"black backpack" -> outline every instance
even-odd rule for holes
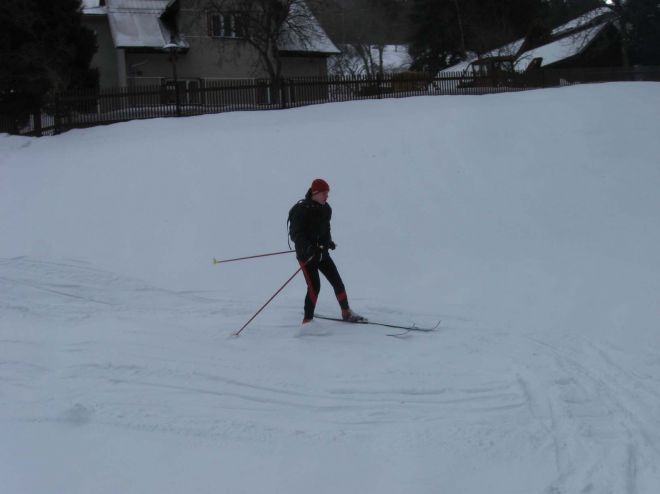
[[[292,219],[297,210],[301,207],[305,200],[306,199],[300,199],[297,203],[293,205],[289,211],[288,216],[287,222],[288,242],[289,248],[291,248],[290,240],[293,240],[295,243],[295,238],[293,238],[291,228]]]

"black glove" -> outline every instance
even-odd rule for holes
[[[328,242],[328,248],[331,250],[335,250],[336,246],[336,245],[332,240]]]

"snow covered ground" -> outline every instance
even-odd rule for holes
[[[293,110],[129,122],[38,139],[0,136],[0,489],[1,493],[441,493],[657,493],[660,488],[660,165],[660,83],[618,83],[486,96],[434,97],[324,105]],[[330,182],[336,259],[354,309],[373,319],[424,325],[443,319],[438,331],[393,338],[387,328],[318,321],[301,330],[304,279],[298,277],[238,338],[229,338],[298,267],[290,255],[216,266],[210,260],[286,249],[286,213],[316,176]],[[334,315],[339,311],[327,283],[323,282],[318,312]]]

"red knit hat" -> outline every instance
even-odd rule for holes
[[[313,195],[314,194],[320,192],[330,191],[330,188],[328,184],[325,180],[318,178],[314,180],[313,181],[310,188],[310,189]]]

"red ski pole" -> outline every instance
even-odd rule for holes
[[[289,250],[285,251],[271,253],[249,256],[236,258],[223,260],[218,260],[215,258],[213,258],[213,265],[217,264],[244,260],[257,258],[271,256],[278,255],[295,252],[295,250]]]
[[[237,331],[232,335],[239,336],[242,331],[252,322],[271,301],[276,297],[295,276],[302,270],[305,265],[313,259],[314,255],[312,255],[300,266],[280,288],[274,293],[254,315]]]

